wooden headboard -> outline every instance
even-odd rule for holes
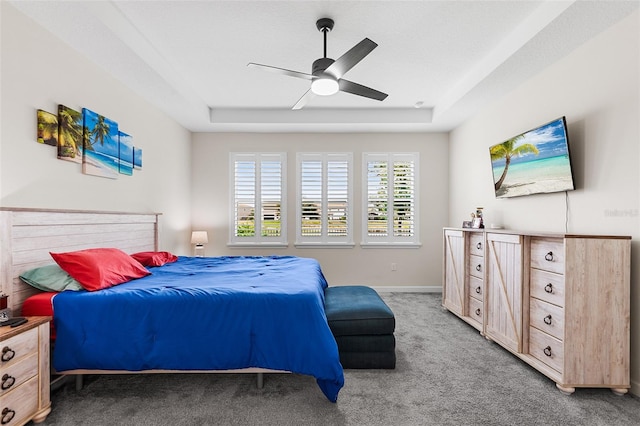
[[[129,253],[158,250],[158,213],[134,213],[14,208],[0,208],[0,291],[9,296],[8,305],[15,315],[19,315],[23,301],[28,297],[39,291],[20,281],[19,275],[29,269],[55,263],[48,252],[65,252],[97,247],[114,247]]]

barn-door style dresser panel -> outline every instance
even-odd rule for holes
[[[488,339],[497,343],[554,381],[561,392],[572,393],[578,387],[609,387],[617,394],[625,394],[630,386],[629,368],[630,348],[630,237],[523,233],[507,231],[484,231],[445,228],[444,233],[444,261],[443,306],[479,330]],[[455,237],[457,256],[454,266],[449,245]]]

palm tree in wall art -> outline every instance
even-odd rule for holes
[[[37,120],[38,124],[37,131],[37,142],[40,143],[52,146],[58,146],[58,119],[57,115],[41,110],[37,110]]]
[[[491,159],[494,165],[496,161],[504,159],[504,168],[500,177],[495,183],[495,190],[498,191],[504,183],[510,165],[513,158],[518,156],[522,156],[530,153],[538,155],[539,151],[535,145],[528,143],[517,145],[520,140],[524,139],[523,135],[519,135],[500,144],[490,147],[490,153]]]
[[[118,125],[117,123],[107,118],[88,109],[83,108],[84,124],[84,140],[83,173],[97,176],[110,178],[114,179],[118,177],[119,165],[119,148]]]
[[[83,117],[81,113],[62,105],[58,105],[58,158],[64,160],[78,163],[82,163],[83,120]]]

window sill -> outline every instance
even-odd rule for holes
[[[350,249],[355,247],[355,243],[315,243],[297,242],[293,245],[297,248],[339,248]]]
[[[287,248],[289,243],[279,243],[267,242],[265,243],[228,243],[226,247],[233,248]]]
[[[374,248],[372,249],[379,248],[385,249],[394,248],[402,248],[417,249],[422,247],[422,244],[418,242],[416,243],[393,243],[395,242],[387,243],[379,242],[369,243],[361,242],[360,244],[361,248],[365,249]]]

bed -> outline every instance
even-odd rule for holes
[[[327,285],[316,260],[288,256],[199,258],[181,257],[176,261],[163,266],[149,268],[151,275],[100,291],[65,291],[52,297],[56,338],[53,362],[56,371],[68,373],[231,372],[285,371],[314,376],[321,390],[334,403],[344,380],[336,343],[328,326],[324,312],[324,289]],[[9,295],[10,307],[18,314],[25,299],[37,292],[18,278],[26,270],[52,263],[50,252],[67,252],[99,247],[117,248],[127,253],[158,250],[158,215],[121,213],[3,208],[1,236],[3,292]]]

